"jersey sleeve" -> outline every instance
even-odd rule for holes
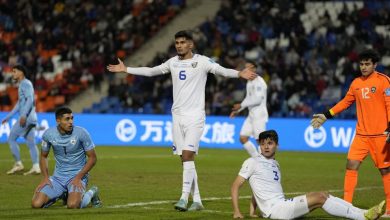
[[[383,94],[384,96],[385,104],[387,115],[387,121],[389,125],[390,121],[390,83],[389,81],[385,81],[384,84],[384,90]]]
[[[340,101],[334,106],[330,109],[330,113],[331,111],[332,115],[336,115],[341,112],[348,108],[349,107],[354,103],[356,99],[353,93],[354,83],[352,83],[344,98]]]
[[[23,117],[27,117],[28,113],[32,110],[33,106],[34,92],[31,84],[26,83],[22,83],[20,86],[21,88],[19,96],[19,102],[20,104],[22,100],[24,103],[24,105],[20,105],[19,110],[20,116]]]
[[[43,152],[49,152],[51,147],[51,143],[49,141],[49,135],[48,131],[45,131],[42,137],[41,150]]]
[[[239,77],[238,72],[239,74],[239,71],[231,69],[225,68],[221,66],[213,60],[212,59],[205,56],[203,56],[203,60],[205,71],[206,72],[211,72],[209,73],[220,75],[226,77],[237,78]]]
[[[85,151],[87,151],[91,150],[95,148],[95,146],[88,132],[84,129],[81,130],[80,139],[81,143],[83,148],[84,148]]]
[[[248,92],[247,94],[243,101],[241,103],[241,108],[238,110],[239,112],[243,110],[248,107],[250,107],[257,106],[262,104],[266,98],[267,94],[267,86],[264,80],[260,79],[256,85],[255,88],[254,95],[252,96],[248,96]]]
[[[250,158],[246,160],[243,164],[239,172],[239,175],[244,178],[247,179],[249,179],[251,175],[252,176],[254,169],[254,164],[255,160],[252,158]]]

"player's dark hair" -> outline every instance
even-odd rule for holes
[[[380,58],[378,53],[374,50],[370,49],[369,49],[362,51],[359,55],[359,62],[364,60],[368,60],[371,59],[371,60],[374,64],[378,62]]]
[[[60,118],[65,114],[71,114],[72,112],[72,110],[70,108],[66,107],[60,107],[56,109],[55,114],[56,119]]]
[[[20,65],[17,65],[13,66],[13,69],[16,69],[22,72],[23,72],[24,75],[27,79],[28,77],[28,72],[26,67],[22,65],[18,64]]]
[[[179,38],[183,38],[182,37],[188,40],[193,40],[192,33],[191,35],[190,31],[186,30],[182,30],[178,32],[177,32],[174,37],[175,39]]]
[[[276,131],[274,130],[266,130],[268,131],[264,131],[259,134],[259,138],[258,141],[261,142],[263,140],[265,140],[269,138],[270,139],[276,143],[277,145],[278,143],[278,135]]]
[[[251,60],[246,60],[246,63],[252,64],[256,69],[258,66],[255,61]]]

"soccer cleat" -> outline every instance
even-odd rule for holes
[[[15,163],[12,169],[6,172],[8,173],[5,174],[9,175],[14,174],[20,171],[23,171],[24,169],[24,167],[22,163],[21,162],[17,163],[19,162]]]
[[[38,167],[40,166],[33,166],[29,171],[24,173],[23,175],[39,175],[41,172],[40,168]]]
[[[204,209],[204,207],[202,203],[197,202],[193,202],[189,209],[187,210],[190,211],[200,211]]]
[[[380,217],[383,218],[390,218],[390,210],[388,210]]]
[[[185,199],[180,199],[174,206],[175,209],[181,211],[187,211],[187,201],[183,200]]]
[[[377,205],[371,208],[364,213],[364,216],[366,220],[374,220],[378,219],[385,213],[386,207],[386,202],[385,200],[383,201]]]
[[[102,203],[99,197],[99,191],[97,186],[93,186],[89,189],[93,192],[93,198],[92,196],[91,201],[92,207],[97,208],[98,208],[102,207]]]

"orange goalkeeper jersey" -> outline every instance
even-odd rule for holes
[[[390,120],[390,78],[382,73],[377,72],[375,71],[367,77],[361,76],[357,78],[352,82],[348,91],[344,98],[329,110],[334,114],[337,114],[343,111],[356,101],[357,120],[356,131],[356,135],[366,135],[370,136],[383,135],[383,133],[387,127]]]

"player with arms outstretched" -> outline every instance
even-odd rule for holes
[[[173,148],[174,154],[180,155],[183,167],[183,175],[182,194],[180,199],[175,205],[175,209],[182,211],[190,211],[203,209],[198,186],[198,178],[194,162],[195,156],[198,152],[199,142],[204,129],[205,119],[205,89],[208,72],[228,77],[251,79],[255,78],[256,74],[248,69],[239,72],[232,69],[227,69],[214,62],[211,58],[191,52],[194,46],[193,39],[189,31],[180,31],[175,34],[175,44],[177,55],[160,65],[152,68],[144,67],[134,68],[125,66],[120,59],[118,65],[110,65],[106,68],[112,72],[125,72],[136,75],[153,76],[171,73],[173,88],[173,104],[172,108],[173,128]],[[193,196],[193,203],[188,210],[187,206],[188,200],[190,192]]]

